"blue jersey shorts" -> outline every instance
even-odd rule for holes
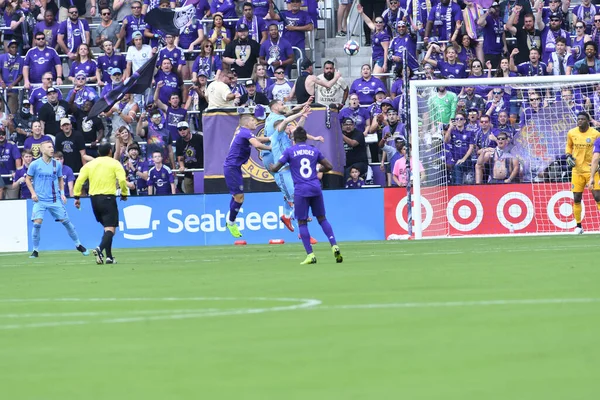
[[[46,202],[38,201],[33,204],[32,215],[31,220],[41,219],[43,220],[45,212],[49,211],[55,221],[64,220],[68,218],[67,212],[65,207],[61,201],[54,202]]]

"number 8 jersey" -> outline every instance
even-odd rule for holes
[[[325,158],[318,149],[305,143],[302,143],[292,146],[286,149],[278,161],[283,164],[289,163],[295,190],[295,196],[306,197],[318,196],[322,194],[320,182],[317,175],[317,164]]]

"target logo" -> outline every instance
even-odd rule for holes
[[[397,222],[402,229],[408,231],[408,224],[404,216],[405,212],[404,211],[407,205],[407,198],[406,196],[398,202],[395,213]],[[430,225],[432,221],[433,217],[433,209],[430,202],[424,197],[421,197],[421,202],[422,206],[425,210],[425,214],[422,218],[422,230],[425,231]]]
[[[468,232],[477,228],[483,219],[484,209],[479,199],[474,195],[466,193],[461,193],[454,196],[448,203],[446,211],[448,221],[452,227],[462,232]]]
[[[571,191],[560,191],[553,195],[548,202],[547,207],[547,215],[552,224],[561,229],[573,229],[576,225],[573,214],[573,195]],[[585,214],[585,206],[583,201],[582,204],[582,219]]]
[[[496,210],[498,221],[507,229],[521,230],[527,227],[532,222],[534,215],[534,205],[528,196],[522,193],[516,192],[509,192],[502,196],[498,202]]]

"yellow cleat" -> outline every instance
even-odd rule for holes
[[[310,254],[309,253],[304,261],[300,263],[301,265],[316,264],[317,262],[316,256],[313,253]]]
[[[337,263],[341,263],[343,262],[343,258],[341,254],[341,252],[339,246],[335,245],[333,246],[332,247],[332,251]]]
[[[227,227],[233,237],[236,238],[242,237],[242,234],[241,234],[237,225],[238,224],[231,224],[233,225],[227,224]]]

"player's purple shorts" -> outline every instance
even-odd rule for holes
[[[309,207],[312,211],[313,216],[318,217],[325,216],[325,209],[324,202],[322,194],[317,196],[306,197],[295,194],[294,198],[295,216],[296,220],[307,220]]]
[[[244,193],[243,188],[243,179],[242,172],[240,167],[224,167],[224,176],[226,184],[230,193],[230,194],[234,195]]]

